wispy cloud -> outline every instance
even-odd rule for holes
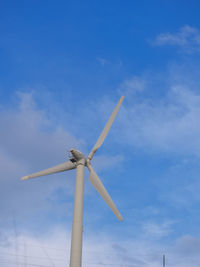
[[[144,235],[150,238],[150,237],[157,238],[161,238],[167,236],[171,233],[172,229],[172,225],[176,222],[168,221],[166,221],[162,223],[149,222],[145,222],[143,225],[143,227]]]
[[[168,71],[164,73],[154,74],[157,77],[152,77],[152,72],[148,75],[138,78],[139,80],[143,78],[146,85],[143,91],[135,92],[134,88],[128,93],[124,89],[125,99],[125,105],[123,105],[119,115],[118,131],[115,139],[124,144],[129,144],[130,153],[137,151],[140,155],[146,153],[152,155],[152,154],[169,159],[165,166],[165,174],[157,179],[151,178],[158,189],[157,193],[161,201],[165,202],[167,208],[169,205],[174,209],[183,209],[189,213],[196,213],[199,202],[199,176],[200,138],[200,123],[199,125],[200,111],[199,76],[198,65],[193,66],[193,68],[186,67],[176,65],[176,67],[170,66]],[[153,232],[163,234],[159,227],[147,224],[145,229]],[[173,166],[173,170],[170,165],[177,164],[178,161],[178,166]],[[158,164],[157,169],[161,168]],[[159,96],[156,95],[159,90]],[[172,162],[175,159],[176,163]],[[160,81],[158,82],[158,76]]]
[[[134,146],[143,148],[147,150],[150,148],[153,150],[176,153],[180,155],[186,154],[193,155],[200,157],[200,143],[199,139],[200,131],[199,123],[200,111],[200,94],[192,88],[189,87],[181,82],[174,82],[168,84],[168,88],[164,95],[164,97],[151,99],[150,97],[137,98],[137,95],[131,97],[129,92],[127,98],[129,105],[124,106],[121,111],[120,118],[120,132],[121,140],[124,142]],[[154,90],[153,83],[148,91]],[[170,83],[164,78],[163,83],[166,88],[165,82]]]
[[[96,57],[96,60],[103,66],[109,63],[110,62],[106,59],[101,57]]]
[[[27,217],[30,219],[26,226],[32,227],[33,219],[38,212],[44,220],[48,213],[59,200],[53,203],[49,201],[50,196],[58,189],[64,187],[68,195],[72,195],[73,189],[73,181],[72,177],[73,173],[68,172],[67,177],[70,177],[65,181],[63,174],[58,174],[59,178],[55,175],[53,180],[50,176],[45,179],[39,179],[36,181],[21,182],[19,178],[26,174],[34,172],[68,160],[67,155],[67,149],[74,145],[80,145],[79,140],[74,137],[71,133],[66,131],[59,124],[52,127],[52,123],[46,116],[44,110],[41,110],[37,107],[32,94],[18,93],[19,103],[11,108],[2,108],[0,112],[0,121],[1,125],[0,138],[0,167],[1,171],[0,184],[0,192],[1,196],[0,207],[2,215],[1,226],[4,227],[12,218],[13,210],[21,221]],[[61,218],[63,215],[61,208],[68,208],[69,214],[71,209],[66,200],[59,207],[57,216]],[[49,184],[49,178],[51,181]]]
[[[168,32],[160,34],[157,36],[153,43],[155,45],[161,46],[166,45],[176,46],[182,49],[182,51],[187,52],[185,53],[190,53],[198,51],[199,53],[200,49],[200,30],[194,27],[188,26],[190,25],[184,25],[178,32],[174,33],[170,33]]]
[[[185,256],[189,257],[199,255],[200,247],[200,239],[196,237],[190,235],[186,235],[181,237],[175,243],[177,253],[181,254],[185,254]]]
[[[120,95],[121,95],[125,94],[127,97],[131,97],[132,96],[136,93],[143,92],[146,87],[146,80],[142,78],[137,76],[134,76],[130,78],[123,81],[118,90]]]
[[[196,266],[200,265],[199,249],[199,239],[192,236],[181,236],[174,242],[167,246],[162,243],[162,249],[161,244],[154,240],[131,239],[117,241],[117,238],[98,233],[95,235],[90,235],[84,236],[83,257],[83,267],[88,267],[92,266],[96,267],[101,266],[123,266],[127,267],[132,266],[160,267],[162,260],[162,254],[165,253],[167,262],[170,266],[174,267],[185,266],[183,267]],[[59,266],[63,267],[69,264],[70,246],[70,232],[63,228],[57,227],[47,234],[43,234],[39,236],[35,236],[31,234],[21,233],[16,237],[10,232],[5,233],[4,240],[0,240],[1,263],[9,267],[15,265],[24,266],[28,265],[51,266]]]

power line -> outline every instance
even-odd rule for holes
[[[48,258],[37,256],[30,256],[19,254],[10,253],[6,252],[4,253],[0,252],[0,255],[10,256],[17,257],[15,256],[20,257],[34,259],[45,260]],[[58,258],[52,258],[52,260],[59,261],[65,261],[69,259],[65,259],[63,258],[64,259]]]
[[[14,264],[12,265],[16,266],[16,262],[17,263],[21,265],[24,263],[19,261],[18,262],[9,260],[10,259],[2,259],[1,258],[0,263],[9,264]],[[43,265],[37,264],[27,263],[28,266],[43,267],[51,267],[47,265]]]
[[[123,264],[125,263],[118,264],[97,262],[91,262],[83,261],[84,264],[94,265],[105,266],[112,266],[131,267],[135,267],[138,265],[136,264]],[[16,261],[13,261],[9,259],[2,259],[1,258],[0,263],[11,264],[12,264],[16,266]],[[52,267],[48,265],[44,265],[32,263],[27,263],[27,266],[44,267]],[[23,264],[23,262],[18,261],[18,264]]]
[[[40,241],[37,239],[37,243],[38,241],[41,245],[43,251],[47,258],[48,258],[49,262],[51,262],[52,266],[55,267],[54,261],[53,260],[49,255],[47,251]]]
[[[16,261],[16,266],[18,267],[19,266],[18,261],[18,255],[17,257],[18,251],[18,237],[17,232],[16,221],[14,211],[13,213],[13,226],[15,238],[15,247]]]
[[[26,258],[42,260],[46,260],[46,258],[45,257],[31,256],[27,256],[20,254],[17,255],[12,253],[0,253],[0,255],[16,256]],[[93,265],[92,264],[104,266],[122,266],[122,264],[106,263],[100,262],[102,263],[98,262],[83,261],[83,263],[89,264]],[[66,258],[67,259],[62,258],[64,259],[54,258],[52,258],[52,260],[56,261],[60,261],[65,262],[70,260]],[[123,266],[136,266],[132,264],[124,264],[123,262]],[[28,265],[32,264],[30,263],[28,264],[26,265]],[[9,259],[4,259],[7,260],[11,260]],[[1,263],[1,259],[0,261]],[[15,262],[16,264],[16,261]]]

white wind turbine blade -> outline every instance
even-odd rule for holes
[[[91,165],[90,164],[87,166],[90,172],[89,181],[90,179],[90,181],[97,191],[101,196],[115,215],[120,221],[123,220],[123,219],[120,213],[117,209],[115,205],[107,191],[102,183],[100,179],[96,173],[93,169]]]
[[[119,101],[110,117],[106,124],[97,141],[90,153],[88,157],[89,161],[90,160],[93,158],[94,154],[103,143],[110,129],[117,114],[121,104],[124,98],[124,96],[122,96]]]
[[[38,172],[22,177],[21,180],[25,180],[38,177],[41,176],[43,176],[59,172],[61,172],[69,170],[76,168],[76,165],[70,161],[66,161],[68,162],[65,162],[61,164],[55,166]]]

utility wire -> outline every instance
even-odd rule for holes
[[[28,259],[28,258],[33,259],[45,260],[47,259],[46,257],[34,256],[30,256],[19,254],[15,255],[17,254],[11,253],[6,253],[8,252],[2,253],[0,251],[0,255],[6,256],[7,254],[7,256],[20,257]],[[59,258],[52,258],[52,260],[57,261],[65,261],[69,259]]]
[[[27,267],[27,258],[28,260],[27,253],[27,248],[26,241],[24,238],[24,251],[25,255],[24,260],[24,267]]]
[[[51,264],[51,266],[55,267],[54,261],[53,260],[49,255],[47,251],[44,246],[40,243],[42,245],[42,249],[44,253],[48,259]],[[40,241],[38,240],[37,240],[38,242]]]
[[[16,261],[11,261],[8,259],[2,259],[1,258],[0,263],[7,264],[14,264],[12,265],[16,266]],[[47,265],[33,264],[29,263],[26,265],[30,266],[45,267],[49,267],[51,266]],[[19,261],[18,260],[18,264],[22,265],[24,263]]]
[[[51,250],[60,251],[67,252],[65,251],[69,252],[70,250],[70,248],[59,248],[46,246],[40,245],[34,245],[27,243],[26,245],[29,247],[43,248]],[[124,254],[123,254],[118,251],[117,252],[113,251],[107,251],[102,253],[104,254],[102,255],[120,255],[124,256]],[[99,254],[99,251],[84,249],[83,247],[83,252],[87,254]],[[135,253],[139,256],[144,256],[147,254],[145,253]],[[18,245],[19,245],[23,246],[24,244],[18,241]],[[41,244],[37,238],[36,238],[38,243]]]
[[[131,267],[135,267],[138,265],[129,264],[125,264],[123,263],[119,264],[105,263],[91,262],[83,261],[84,264],[94,265],[105,266],[112,266]],[[11,264],[15,265],[16,267],[16,261],[14,261],[7,259],[2,259],[1,258],[0,263]],[[48,265],[44,265],[32,263],[28,263],[27,265],[29,266],[44,267],[51,267]],[[18,264],[23,264],[23,262],[18,261]]]
[[[15,244],[14,248],[15,246],[16,261],[16,266],[19,267],[18,260],[18,255],[17,257],[18,253],[18,237],[17,232],[16,221],[14,211],[13,214],[13,225],[15,240]]]

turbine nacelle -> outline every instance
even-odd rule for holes
[[[73,148],[69,150],[71,151],[70,152],[72,156],[73,157],[69,159],[73,162],[77,162],[81,160],[85,160],[85,164],[86,162],[86,158],[84,154],[78,150],[77,150]]]

